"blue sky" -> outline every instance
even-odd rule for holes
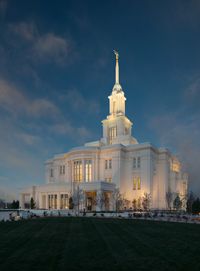
[[[0,0],[0,195],[9,195],[30,184],[40,184],[44,182],[44,161],[57,153],[67,152],[70,148],[101,137],[101,122],[108,114],[108,96],[111,92],[114,82],[114,61],[113,48],[120,52],[120,82],[127,98],[126,114],[134,122],[133,135],[141,142],[150,142],[157,146],[165,146],[177,154],[184,162],[184,168],[190,172],[190,187],[196,194],[200,193],[199,161],[200,147],[200,18],[200,1],[87,1],[34,1]]]

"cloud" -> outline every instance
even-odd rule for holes
[[[68,56],[71,49],[70,43],[69,40],[67,40],[52,33],[48,33],[48,34],[42,36],[35,42],[34,47],[33,46],[34,51],[40,59],[45,59],[49,61],[49,62],[54,61],[58,63],[63,63],[63,61],[66,61],[66,57]]]
[[[59,110],[52,102],[47,99],[43,98],[33,100],[33,101],[24,95],[21,90],[20,90],[6,80],[0,79],[0,106],[10,112],[15,114],[18,113],[24,114],[25,113],[31,116],[37,117],[46,116],[56,116],[60,114]]]
[[[38,30],[35,24],[36,23],[30,22],[32,23],[21,22],[17,24],[10,24],[8,29],[20,37],[28,41],[30,41],[35,42],[37,39],[39,35]]]
[[[73,90],[68,90],[66,94],[59,97],[59,100],[63,101],[64,103],[68,102],[67,103],[72,109],[76,111],[79,110],[86,111],[90,114],[98,114],[100,111],[100,106],[98,102],[88,97],[87,98],[83,96],[84,95],[75,89],[71,89]]]
[[[3,17],[5,16],[7,9],[8,5],[8,1],[6,0],[0,0],[0,16]]]
[[[176,150],[177,154],[182,161],[185,169],[189,174],[189,185],[191,190],[199,195],[200,195],[200,185],[199,187],[200,180],[199,176],[200,170],[199,164],[200,144],[200,119],[199,94],[200,81],[197,76],[183,91],[183,96],[181,100],[182,102],[177,106],[176,110],[169,112],[163,112],[155,116],[152,116],[149,120],[149,126],[157,135],[162,145],[168,147],[171,149]]]
[[[35,62],[38,61],[48,62],[53,62],[57,64],[69,64],[69,63],[74,55],[73,52],[73,48],[72,44],[74,44],[71,39],[62,37],[51,32],[45,33],[41,33],[34,22],[22,22],[15,24],[8,24],[8,28],[10,32],[19,37],[25,42],[27,42],[26,54]],[[23,45],[23,51],[24,49],[24,43]],[[19,45],[21,43],[18,43],[18,47]]]
[[[200,81],[200,76],[196,76],[196,77],[192,79],[192,81],[186,89],[184,93],[186,101],[190,102],[194,102],[195,100],[200,101]],[[200,103],[199,101],[199,106],[200,104]]]

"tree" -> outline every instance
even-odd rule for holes
[[[73,202],[73,206],[77,209],[78,215],[79,215],[80,206],[82,206],[84,201],[84,191],[81,189],[80,188],[78,184],[74,189],[72,197]]]
[[[6,205],[4,200],[0,199],[0,209],[4,209]]]
[[[182,202],[178,194],[174,200],[173,205],[173,206],[177,211],[181,209],[182,205]]]
[[[188,193],[187,198],[186,209],[188,213],[192,213],[193,209],[192,211],[192,206],[195,200],[195,196],[194,196],[193,192],[189,192],[189,195]]]
[[[136,210],[137,208],[137,200],[135,199],[133,199],[132,204],[133,210]]]
[[[103,191],[101,191],[97,193],[96,200],[96,204],[102,212],[103,208],[107,209],[105,208],[107,207],[109,203],[109,199],[105,192]]]
[[[115,189],[115,190],[112,195],[113,195],[113,202],[115,206],[115,209],[117,212],[123,208],[123,197],[122,195],[119,191],[119,189]]]
[[[13,209],[18,209],[19,207],[19,201],[17,200],[15,201],[14,199],[13,202],[11,204],[10,208]]]
[[[171,209],[171,205],[173,198],[173,193],[169,191],[167,192],[166,193],[166,201],[168,209],[172,210]]]
[[[142,199],[142,205],[144,210],[149,210],[150,208],[151,197],[149,193],[144,193],[144,195]]]
[[[35,209],[35,207],[36,205],[34,200],[31,196],[30,205],[30,209]]]
[[[192,207],[192,213],[196,214],[200,213],[200,199],[198,198],[193,202]]]
[[[69,209],[71,209],[71,211],[74,207],[73,199],[70,195],[69,202]]]

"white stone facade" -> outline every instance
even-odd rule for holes
[[[45,172],[46,184],[39,186],[35,186],[22,190],[20,196],[20,207],[24,208],[26,202],[33,198],[37,208],[52,209],[61,209],[70,207],[69,199],[73,196],[74,203],[78,200],[77,204],[81,209],[96,210],[115,210],[116,206],[115,201],[116,188],[123,198],[123,208],[134,208],[133,203],[138,208],[142,208],[141,203],[145,193],[150,197],[150,209],[167,209],[171,207],[174,198],[177,194],[184,201],[187,191],[188,176],[182,172],[181,165],[177,158],[164,148],[157,148],[149,143],[144,143],[140,144],[132,135],[132,122],[125,116],[125,103],[126,99],[119,81],[119,72],[118,55],[116,52],[116,80],[111,94],[109,97],[109,114],[106,119],[102,121],[103,129],[103,137],[98,141],[87,143],[84,146],[71,149],[69,152],[55,156],[45,163]],[[166,194],[171,193],[171,203],[167,205]],[[74,198],[75,193],[78,193],[77,199]],[[186,208],[183,203],[182,208]]]

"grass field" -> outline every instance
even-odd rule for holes
[[[61,270],[159,270],[200,270],[200,226],[191,224],[156,222],[133,220],[86,218],[74,218],[48,218],[15,222],[0,223],[0,270],[44,270],[50,270],[54,271]]]

